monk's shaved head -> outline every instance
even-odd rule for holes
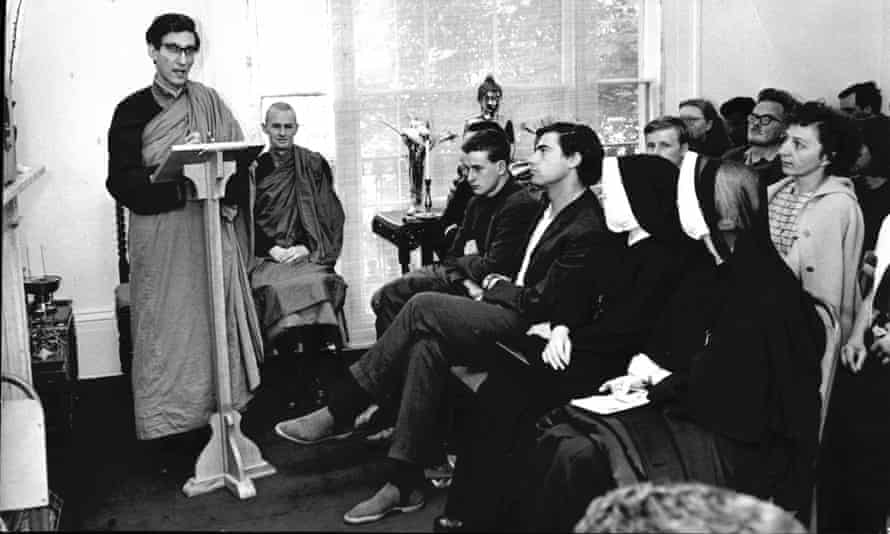
[[[265,121],[261,126],[264,133],[268,135],[270,147],[273,151],[279,152],[291,149],[296,134],[299,128],[294,109],[288,104],[284,102],[276,102],[269,107],[266,114]]]
[[[284,112],[289,112],[293,114],[295,120],[296,122],[296,115],[295,111],[291,105],[285,102],[276,102],[271,104],[267,110],[265,117],[265,123],[269,122],[270,115],[273,111]]]

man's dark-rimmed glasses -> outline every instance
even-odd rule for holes
[[[750,113],[747,117],[747,122],[752,125],[756,123],[764,127],[769,126],[773,122],[780,122],[782,120],[772,115],[767,114],[759,115],[754,113]]]
[[[187,58],[191,58],[198,52],[198,48],[193,46],[181,47],[174,43],[162,43],[161,46],[162,49],[169,54],[174,57],[178,57],[182,54],[185,54]]]

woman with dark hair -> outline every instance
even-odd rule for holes
[[[723,120],[718,113],[715,107],[709,100],[698,98],[684,100],[679,106],[679,115],[686,125],[689,135],[689,150],[711,157],[721,157],[732,146]]]
[[[832,305],[840,317],[842,341],[849,335],[860,296],[857,279],[864,235],[864,224],[852,181],[846,176],[859,155],[861,142],[853,121],[819,102],[807,102],[801,106],[789,121],[786,138],[779,152],[786,177],[768,188],[768,208],[771,239],[777,250],[808,292]]]
[[[465,435],[459,444],[457,465],[444,516],[437,518],[434,529],[441,531],[468,529],[473,531],[501,529],[500,515],[513,499],[518,477],[516,470],[533,446],[535,419],[572,398],[589,394],[605,379],[623,371],[631,355],[638,352],[667,299],[687,268],[692,242],[683,235],[676,208],[677,167],[658,156],[636,155],[603,160],[602,201],[608,229],[626,244],[609,258],[600,251],[588,256],[586,285],[595,289],[588,308],[593,311],[591,321],[574,328],[541,324],[533,326],[524,337],[507,342],[528,360],[528,366],[510,360],[492,369],[477,392],[476,401]]]
[[[874,284],[859,308],[851,336],[842,350],[841,360],[843,365],[838,367],[820,453],[818,524],[819,530],[845,532],[882,532],[890,513],[890,452],[887,445],[890,439],[890,338],[890,275],[887,267],[890,262],[890,218],[885,216],[876,245],[877,264]]]
[[[642,479],[656,481],[695,481],[725,487],[771,500],[805,518],[811,493],[820,406],[818,393],[823,326],[809,297],[769,243],[763,199],[756,174],[736,162],[711,161],[698,173],[681,173],[678,191],[679,217],[688,236],[701,240],[710,259],[692,267],[671,299],[650,337],[647,351],[632,358],[626,375],[607,381],[599,390],[616,395],[639,390],[647,392],[649,404],[612,415],[597,415],[571,405],[550,415],[550,426],[540,437],[528,484],[530,500],[523,508],[524,526],[532,530],[570,530],[591,499],[618,485]]]

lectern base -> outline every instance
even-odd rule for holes
[[[234,410],[223,415],[216,413],[210,419],[212,431],[211,438],[199,456],[196,464],[195,475],[184,484],[183,491],[188,497],[204,494],[225,486],[240,499],[247,499],[257,495],[253,479],[275,474],[277,469],[263,459],[258,447],[240,432],[240,414]]]

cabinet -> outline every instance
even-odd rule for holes
[[[67,437],[73,427],[74,410],[77,397],[77,347],[72,304],[70,300],[56,300],[54,310],[47,312],[31,311],[29,315],[30,335],[30,352],[32,356],[32,374],[33,384],[39,395],[44,408],[48,441],[52,442],[54,436]]]

